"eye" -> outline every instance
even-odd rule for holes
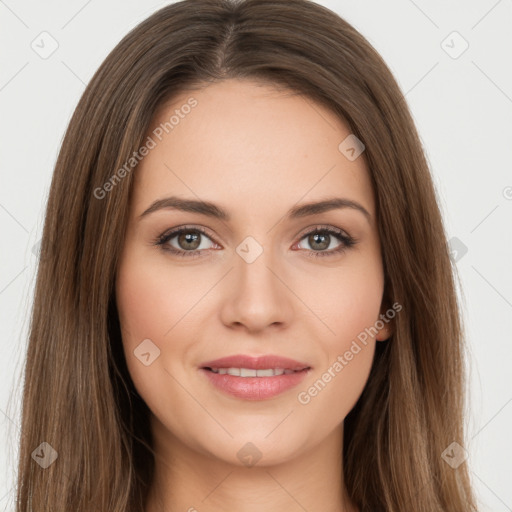
[[[202,255],[200,251],[211,248],[202,244],[202,238],[211,239],[204,229],[199,227],[182,227],[165,233],[159,236],[155,242],[155,245],[161,245],[163,250],[170,252],[178,256],[191,257],[198,257]],[[173,239],[176,239],[175,243],[178,247],[172,244]]]
[[[164,250],[180,257],[202,257],[202,251],[212,248],[202,243],[204,238],[209,240],[219,247],[206,230],[200,227],[189,227],[185,226],[165,232],[154,241],[154,245],[162,246],[162,250]],[[306,242],[313,248],[309,251],[308,257],[322,257],[338,255],[354,245],[357,241],[352,237],[342,230],[338,228],[322,226],[316,226],[315,229],[309,231],[303,234],[299,242],[294,247],[300,246],[302,240],[306,238]],[[333,250],[332,245],[333,240],[337,240],[339,243]]]
[[[354,245],[356,244],[356,240],[342,230],[334,227],[317,226],[314,230],[308,232],[302,236],[301,240],[306,239],[306,243],[309,244],[312,249],[308,255],[308,257],[324,257],[338,255]],[[331,248],[333,243],[336,239],[339,243],[335,248]],[[324,250],[330,248],[330,250]]]

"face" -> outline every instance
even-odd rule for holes
[[[342,428],[344,419],[355,404],[367,382],[376,342],[389,336],[381,320],[384,280],[373,192],[364,156],[338,147],[351,132],[332,112],[300,95],[247,81],[229,80],[182,94],[159,110],[148,133],[147,151],[136,170],[130,216],[116,280],[116,297],[128,369],[138,391],[152,412],[152,421],[171,444],[236,465],[246,464],[247,456],[260,457],[260,465],[289,460],[317,446]],[[304,209],[304,205],[340,199],[336,205]],[[230,356],[242,356],[233,360],[217,361]]]

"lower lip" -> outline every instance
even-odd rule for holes
[[[289,374],[283,374],[278,376],[266,377],[242,377],[225,374],[220,374],[201,368],[200,370],[210,381],[213,385],[222,391],[235,397],[247,400],[263,400],[272,398],[298,385],[305,377],[310,370],[307,369]]]

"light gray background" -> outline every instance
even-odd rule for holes
[[[397,79],[411,109],[432,168],[450,238],[456,237],[468,253],[458,252],[457,266],[461,282],[470,358],[469,374],[470,408],[467,415],[469,464],[483,511],[512,511],[512,440],[512,379],[509,367],[512,362],[512,228],[512,70],[512,0],[453,1],[449,2],[419,0],[367,1],[319,0],[355,26],[378,49]],[[0,257],[0,511],[14,510],[13,494],[22,376],[28,323],[37,259],[33,249],[41,237],[44,209],[56,156],[69,119],[88,81],[108,53],[128,31],[167,2],[135,0],[72,0],[68,2],[0,0],[0,43],[2,47],[0,85],[1,124]],[[45,30],[58,44],[57,50],[44,60],[30,45],[51,49],[49,36],[39,36]],[[464,41],[451,32],[456,31],[470,46],[459,57]]]

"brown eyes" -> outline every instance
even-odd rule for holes
[[[212,237],[208,234],[206,230],[198,226],[186,226],[162,233],[154,242],[154,245],[159,245],[163,250],[179,257],[198,257],[202,256],[202,252],[208,249],[208,247],[201,247],[204,237],[212,241]],[[355,244],[357,241],[342,230],[338,228],[322,226],[316,226],[315,229],[308,231],[302,235],[299,242],[306,238],[308,243],[312,248],[309,252],[308,256],[317,257],[324,257],[334,255],[338,255]],[[341,243],[335,249],[327,250],[334,238]],[[178,247],[173,246],[170,242],[175,239]]]

